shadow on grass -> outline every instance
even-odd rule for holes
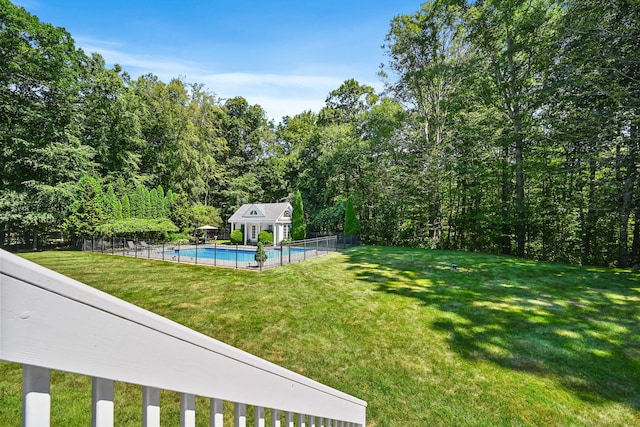
[[[543,263],[513,258],[470,253],[375,247],[362,247],[346,252],[352,267],[360,279],[374,283],[379,292],[416,299],[426,306],[438,308],[443,314],[432,320],[432,327],[444,333],[452,349],[467,359],[488,361],[506,368],[550,377],[586,401],[595,402],[606,400],[621,402],[640,410],[640,275],[627,271]],[[452,270],[452,264],[457,264],[457,271]]]

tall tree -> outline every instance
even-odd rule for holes
[[[71,213],[68,218],[65,224],[65,228],[76,238],[85,236],[91,237],[96,235],[96,228],[102,223],[104,219],[101,207],[101,200],[103,196],[100,185],[94,177],[88,176],[83,176],[78,183],[76,191],[75,199],[70,209]]]
[[[150,178],[140,171],[142,155],[146,148],[146,143],[143,139],[139,115],[139,101],[126,85],[129,78],[117,64],[113,69],[107,69],[103,58],[95,52],[86,60],[82,69],[84,79],[83,84],[83,113],[82,130],[85,142],[95,150],[98,173],[110,182],[120,179],[133,184],[143,183]]]
[[[519,256],[524,256],[527,230],[527,213],[525,203],[525,154],[526,144],[533,144],[535,140],[535,111],[539,108],[535,92],[541,88],[543,78],[556,57],[554,36],[560,15],[560,7],[554,0],[537,0],[529,2],[489,0],[476,3],[468,11],[469,38],[477,52],[487,58],[491,68],[494,88],[500,107],[509,126],[504,129],[505,134],[503,150],[503,156],[507,162],[513,160],[515,172],[515,201],[514,224],[516,239],[516,251]],[[503,182],[504,204],[508,203],[509,183],[505,169],[505,178]]]
[[[81,82],[80,65],[84,60],[84,54],[76,49],[70,34],[63,29],[42,23],[34,16],[5,0],[0,0],[0,147],[0,163],[2,167],[0,184],[0,245],[8,232],[22,233],[30,230],[34,240],[38,232],[60,226],[73,197],[75,184],[84,172],[92,169],[92,150],[81,144],[79,124],[81,120]],[[24,209],[13,209],[12,204],[18,201]]]
[[[303,203],[301,194],[298,189],[295,194],[293,205],[292,223],[291,230],[291,236],[293,240],[302,240],[306,238],[306,225],[305,221]]]
[[[344,225],[345,234],[354,235],[358,233],[360,229],[360,224],[356,215],[355,211],[351,197],[347,198],[345,213],[345,227]]]

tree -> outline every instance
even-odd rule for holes
[[[347,198],[345,213],[345,227],[344,225],[345,234],[349,235],[353,235],[358,234],[360,228],[360,224],[357,218],[351,197]]]
[[[158,192],[156,188],[150,190],[149,195],[149,210],[148,219],[157,219],[162,217],[162,213],[159,209],[159,197]]]
[[[65,226],[66,230],[75,238],[85,236],[90,237],[96,235],[96,227],[103,223],[104,218],[102,214],[101,207],[102,190],[99,184],[95,178],[90,176],[83,176],[78,183],[76,193],[76,197],[70,209],[70,214],[66,221]]]
[[[347,79],[338,89],[332,90],[325,101],[326,105],[320,112],[320,124],[337,124],[354,123],[358,119],[360,115],[366,111],[377,102],[378,97],[373,87],[366,85],[362,85],[354,79]]]
[[[165,193],[163,187],[160,185],[156,188],[157,196],[155,200],[154,209],[158,216],[158,218],[164,218],[168,217],[168,213],[165,208]]]
[[[124,195],[123,195],[121,204],[122,206],[122,219],[129,219],[131,216],[130,200],[127,194],[126,194]]]
[[[191,205],[186,194],[187,193],[178,193],[175,198],[172,204],[172,214],[170,218],[173,222],[179,229],[182,232],[188,232],[193,230],[192,225],[190,221],[191,209]]]
[[[293,206],[291,236],[293,240],[302,240],[306,238],[306,226],[304,216],[304,211],[302,198],[301,194],[299,190],[296,190]]]
[[[503,149],[504,157],[507,162],[513,162],[515,171],[515,208],[513,224],[516,236],[516,249],[518,256],[524,256],[527,228],[527,215],[525,203],[525,162],[527,143],[532,144],[535,136],[535,112],[538,107],[535,95],[537,90],[542,87],[542,78],[555,59],[555,47],[553,39],[560,15],[559,6],[552,0],[537,0],[529,2],[508,1],[504,2],[494,0],[476,3],[469,9],[467,23],[469,30],[469,37],[475,49],[489,61],[492,73],[495,97],[488,101],[494,104],[496,100],[509,126],[503,130],[505,134]],[[506,172],[503,187],[505,204],[510,197]]]
[[[191,207],[190,217],[190,221],[191,225],[194,229],[206,225],[215,226],[219,226],[223,223],[218,209],[214,207],[200,204],[197,204]]]
[[[103,58],[98,53],[94,53],[86,59],[82,71],[84,79],[83,84],[83,113],[82,130],[86,143],[94,149],[99,174],[109,182],[121,179],[127,182],[142,183],[146,178],[140,169],[142,156],[146,148],[146,142],[143,138],[140,121],[138,100],[133,92],[128,89],[124,82],[129,79],[118,64],[112,69],[107,69]]]
[[[113,187],[111,184],[109,184],[106,191],[103,196],[101,200],[101,209],[103,216],[106,221],[114,220],[118,219],[118,200]],[[120,214],[121,217],[121,211]]]
[[[74,188],[81,176],[93,168],[92,149],[82,144],[79,124],[82,119],[81,106],[81,64],[87,57],[76,48],[70,34],[62,28],[42,23],[34,16],[6,0],[0,0],[0,147],[0,163],[2,170],[0,185],[0,244],[4,243],[5,234],[19,234],[33,236],[34,246],[39,232],[60,227],[73,198]],[[14,207],[10,206],[14,202],[20,202]]]

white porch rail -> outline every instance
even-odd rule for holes
[[[254,426],[266,426],[264,408],[271,408],[271,426],[281,426],[280,413],[285,419],[284,427],[303,426],[307,427],[366,426],[366,402],[319,383],[194,331],[171,321],[4,251],[0,250],[0,360],[23,364],[23,425],[41,427],[50,425],[50,370],[64,371],[92,377],[93,426],[112,426],[118,402],[114,400],[114,381],[141,385],[143,397],[142,419],[144,427],[160,426],[160,389],[181,392],[181,426],[195,426],[195,395],[211,398],[211,408],[198,408],[208,414],[211,426],[222,426],[222,401],[234,402],[235,426],[245,426],[247,422],[246,405],[254,406]]]

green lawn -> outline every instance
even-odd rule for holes
[[[624,270],[560,265],[478,254],[395,248],[361,247],[260,273],[73,252],[26,253],[25,257],[225,342],[367,401],[369,426],[397,426],[640,425],[640,274]],[[87,380],[66,374],[53,375],[54,425],[88,425],[91,388]],[[4,362],[0,366],[0,425],[19,425],[20,370]],[[117,425],[139,425],[139,387],[116,385]],[[163,419],[173,426],[177,417],[176,394],[163,394]],[[207,406],[199,412],[198,425],[206,425]],[[55,394],[66,385],[72,390]],[[452,263],[458,264],[458,272],[450,269]]]

